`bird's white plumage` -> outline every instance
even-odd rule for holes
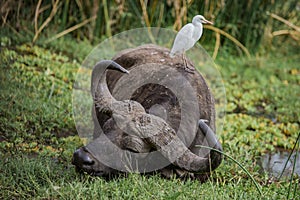
[[[203,23],[207,23],[212,24],[212,23],[208,21],[201,15],[197,15],[193,18],[192,23],[190,23],[186,24],[178,33],[174,41],[173,46],[171,50],[170,55],[172,57],[179,54],[183,54],[186,51],[193,47],[195,44],[200,38],[202,34],[203,30],[202,22]]]
[[[196,41],[198,41],[193,38],[193,34],[195,27],[190,23],[186,25],[185,25],[177,34],[172,47],[170,55],[172,56],[183,53],[187,50],[193,47]]]

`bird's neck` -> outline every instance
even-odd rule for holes
[[[197,27],[202,27],[203,26],[202,23],[194,23],[193,25]]]
[[[193,23],[192,21],[192,24],[197,27],[202,27],[202,23],[196,22]]]

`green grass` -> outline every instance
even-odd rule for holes
[[[122,177],[109,181],[103,179],[98,177],[91,177],[87,175],[81,175],[77,174],[72,166],[59,163],[57,160],[46,157],[38,157],[34,158],[22,157],[16,157],[12,159],[6,159],[0,163],[0,179],[1,199],[10,199],[14,198],[19,199],[31,198],[46,199],[87,199],[91,198],[96,199],[171,199],[254,199],[261,197],[252,183],[247,177],[234,177],[228,172],[227,178],[222,178],[218,171],[213,174],[214,178],[203,184],[196,181],[182,181],[178,179],[167,180],[162,178],[158,175],[148,176],[144,176],[136,174],[131,174],[126,177]],[[261,184],[263,191],[262,199],[284,199],[286,195],[288,186],[287,182],[268,182],[268,180],[263,180]],[[295,199],[299,198],[299,194],[296,194]]]
[[[70,163],[71,156],[75,149],[82,145],[80,138],[76,135],[76,131],[72,116],[72,87],[78,67],[91,48],[90,44],[73,40],[56,40],[54,44],[32,46],[27,44],[11,44],[8,37],[1,37],[0,66],[0,195],[0,199],[22,199],[26,198],[49,199],[84,199],[88,198],[99,199],[214,199],[259,199],[259,194],[251,179],[246,175],[244,171],[229,159],[225,158],[220,167],[212,173],[211,179],[203,184],[196,181],[183,181],[176,179],[166,180],[157,175],[151,176],[143,176],[135,174],[109,181],[75,173],[74,167]],[[299,113],[300,58],[299,54],[285,54],[274,53],[267,56],[248,59],[230,56],[225,51],[220,53],[217,63],[220,67],[226,89],[228,103],[226,113],[224,129],[219,135],[225,153],[231,156],[241,164],[251,174],[262,189],[262,199],[283,199],[287,197],[289,185],[289,181],[272,179],[260,171],[257,160],[261,154],[276,148],[293,149],[299,131],[300,111]],[[298,177],[294,177],[292,184],[291,198],[296,190],[294,199],[300,198]]]

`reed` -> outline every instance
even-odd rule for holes
[[[229,35],[245,47],[251,53],[258,51],[261,45],[269,45],[270,43],[263,42],[268,31],[272,30],[270,41],[274,37],[288,36],[299,41],[299,32],[297,24],[299,20],[299,14],[295,8],[298,4],[298,0],[289,0],[285,1],[275,0],[255,1],[221,0],[166,0],[162,1],[156,0],[142,0],[138,1],[130,0],[115,0],[111,1],[103,0],[76,0],[72,1],[52,0],[26,1],[26,4],[21,1],[13,0],[9,0],[0,2],[1,26],[20,32],[25,31],[34,33],[32,41],[37,41],[40,36],[47,37],[61,33],[68,33],[75,37],[86,38],[92,42],[118,33],[127,30],[139,27],[171,27],[177,31],[185,24],[191,21],[192,17],[197,14],[202,14],[207,18],[215,22],[215,27]],[[211,40],[216,40],[214,56],[216,56],[219,48],[225,45],[231,46],[231,42],[229,37],[220,37],[220,31],[213,30],[205,34],[206,42]],[[74,28],[86,21],[80,28]],[[33,20],[34,26],[29,26]]]
[[[251,180],[255,186],[257,190],[261,197],[263,194],[261,188],[261,186],[259,184],[254,178],[248,170],[238,161],[231,156],[223,152],[213,148],[201,145],[195,145],[195,147],[201,148],[205,148],[210,150],[215,151],[221,154],[225,157],[229,159],[239,166],[247,175]]]
[[[289,155],[287,160],[281,173],[279,177],[279,179],[281,179],[285,170],[290,159],[292,159],[291,157],[294,152],[296,152],[295,155],[294,159],[293,164],[292,172],[290,176],[290,180],[288,190],[287,198],[288,200],[291,193],[291,189],[293,185],[293,178],[295,174],[294,172],[296,168],[296,162],[297,164],[296,158],[297,160],[298,153],[300,150],[300,132],[299,132],[295,143],[293,148]],[[297,187],[297,182],[294,186],[293,198],[291,199],[294,199],[296,195]]]

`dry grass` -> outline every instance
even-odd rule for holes
[[[70,4],[70,0],[65,1],[55,0],[40,0],[36,2],[29,2],[25,4],[21,1],[11,0],[0,2],[0,11],[2,22],[2,27],[7,27],[17,34],[22,35],[22,31],[32,34],[32,41],[35,42],[41,37],[46,38],[50,35],[51,41],[63,36],[67,34],[71,34],[77,37],[85,37],[92,41],[98,38],[109,37],[121,31],[143,26],[150,27],[173,27],[174,30],[178,30],[184,25],[189,22],[194,15],[201,14],[207,18],[215,22],[215,27],[205,27],[213,31],[206,34],[210,40],[215,37],[214,59],[216,57],[220,47],[232,42],[248,56],[251,53],[259,50],[258,46],[266,44],[260,41],[265,38],[266,34],[270,41],[277,36],[288,36],[295,40],[299,41],[299,28],[296,24],[299,20],[299,15],[293,7],[298,6],[297,0],[290,0],[283,3],[277,1],[269,0],[265,2],[253,1],[246,1],[239,3],[235,0],[222,1],[214,0],[207,0],[199,2],[195,0],[169,0],[164,3],[158,0],[148,1],[149,0],[131,1],[119,0],[109,1],[105,0],[99,1],[89,1],[77,0]],[[28,26],[32,20],[34,23],[34,27]],[[277,20],[269,23],[270,18]],[[226,36],[221,39],[221,35]],[[269,30],[275,30],[270,33]],[[272,44],[270,42],[265,45]]]

